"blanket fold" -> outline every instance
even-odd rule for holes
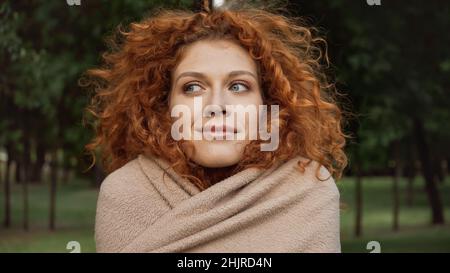
[[[298,161],[306,158],[297,157],[285,162],[276,164],[267,170],[249,168],[223,180],[202,191],[187,180],[180,176],[162,159],[141,155],[111,174],[103,181],[98,198],[95,232],[97,252],[340,252],[339,223],[339,192],[333,179],[325,167],[321,166],[319,178],[328,180],[320,181],[316,178],[315,173],[318,162],[312,161],[303,174],[295,167]],[[164,169],[168,170],[163,180]]]

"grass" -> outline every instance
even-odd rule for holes
[[[363,235],[357,239],[353,234],[354,222],[354,178],[346,178],[338,182],[343,206],[341,213],[341,240],[343,252],[371,252],[365,248],[369,241],[379,241],[382,252],[450,252],[450,225],[436,226],[431,225],[430,212],[423,186],[423,181],[418,177],[414,184],[414,200],[413,205],[409,207],[405,205],[406,182],[402,180],[400,184],[401,201],[400,208],[400,230],[396,232],[392,231],[392,180],[388,177],[369,177],[363,179]],[[95,252],[94,231],[95,210],[97,195],[97,190],[89,187],[87,181],[79,180],[74,180],[66,185],[59,185],[57,196],[57,231],[48,231],[48,221],[49,192],[46,184],[29,186],[30,206],[30,231],[22,231],[22,208],[21,189],[20,185],[13,185],[12,192],[12,215],[13,225],[11,229],[0,228],[0,252],[71,252],[65,248],[69,241],[78,241],[81,245],[81,252]],[[440,186],[445,209],[445,218],[450,221],[450,178]],[[0,193],[0,201],[3,206],[3,192]],[[0,215],[2,220],[4,212],[2,208]]]
[[[431,213],[423,186],[424,182],[421,178],[417,177],[413,185],[413,202],[411,206],[406,206],[406,180],[401,180],[399,184],[400,200],[399,230],[394,232],[392,226],[393,212],[392,177],[365,177],[363,181],[363,232],[361,237],[357,238],[354,235],[355,208],[354,203],[355,183],[353,178],[346,178],[338,182],[343,206],[341,213],[341,240],[343,252],[371,252],[365,248],[369,241],[379,241],[382,252],[450,252],[450,225],[431,226]],[[450,179],[448,179],[439,187],[444,207],[445,218],[449,223],[450,217]]]
[[[49,188],[45,185],[29,185],[29,198],[30,205],[29,209],[30,227],[29,231],[24,231],[22,228],[23,211],[21,189],[20,185],[13,185],[12,194],[12,219],[13,225],[11,229],[0,228],[0,252],[71,252],[66,249],[68,241],[78,241],[81,245],[81,252],[95,252],[94,231],[94,225],[97,194],[97,190],[88,186],[87,181],[74,180],[67,185],[58,185],[57,197],[56,224],[56,230],[52,231],[48,230]],[[3,192],[0,198],[1,205],[3,203]],[[3,209],[0,214],[3,220]]]

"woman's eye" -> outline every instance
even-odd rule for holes
[[[183,92],[186,93],[190,94],[195,93],[197,93],[201,91],[203,89],[199,86],[201,85],[195,84],[188,84],[183,87]]]
[[[237,93],[247,91],[249,90],[249,88],[246,84],[240,83],[234,83],[233,86],[232,84],[230,89],[232,90],[232,91]]]

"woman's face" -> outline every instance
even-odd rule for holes
[[[190,128],[190,137],[186,138],[194,147],[194,153],[189,149],[183,148],[185,152],[194,162],[205,167],[225,167],[238,163],[242,156],[245,146],[250,141],[249,134],[249,114],[243,109],[248,106],[257,108],[263,104],[262,94],[259,83],[256,64],[245,49],[230,41],[222,40],[202,40],[188,46],[182,59],[172,73],[172,81],[169,102],[171,112],[175,106],[181,106],[190,110],[189,124]],[[233,106],[240,105],[244,107],[227,112],[226,105]],[[234,114],[234,121],[232,125],[227,118]],[[195,138],[193,134],[200,132],[201,139]],[[237,133],[246,137],[237,139]],[[196,103],[194,108],[194,98]],[[179,118],[174,118],[174,122]]]

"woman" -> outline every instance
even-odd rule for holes
[[[96,244],[98,252],[340,252],[339,223],[339,194],[333,177],[339,179],[347,163],[344,152],[345,136],[341,129],[342,112],[333,100],[333,85],[328,83],[321,64],[326,57],[319,45],[323,39],[312,36],[312,29],[301,25],[294,19],[261,9],[243,8],[196,12],[173,10],[161,10],[138,23],[132,23],[127,31],[119,30],[119,39],[112,43],[112,50],[104,55],[105,67],[88,71],[97,92],[89,108],[96,118],[96,137],[86,148],[92,152],[100,147],[108,174],[102,184],[98,199],[96,221]],[[256,112],[251,109],[271,109]]]

